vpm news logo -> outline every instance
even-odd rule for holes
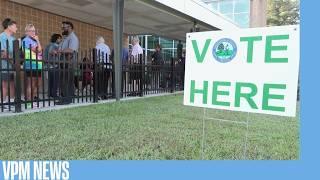
[[[69,170],[69,162],[67,161],[2,161],[0,164],[1,169],[0,172],[0,180],[69,180],[70,175]]]
[[[237,47],[235,42],[231,39],[228,38],[224,38],[219,40],[214,44],[212,51],[213,56],[217,61],[221,63],[225,63],[229,62],[233,60],[237,53]]]

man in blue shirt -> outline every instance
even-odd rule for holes
[[[9,87],[10,89],[10,97],[14,97],[14,81],[13,60],[13,42],[15,39],[14,35],[17,31],[17,29],[16,22],[10,19],[11,18],[6,18],[2,23],[2,25],[4,30],[5,31],[0,34],[1,64],[0,81],[2,84],[2,89],[4,100],[6,101],[9,94],[8,91]]]
[[[62,21],[62,28],[63,32],[61,33],[66,36],[65,37],[62,42],[61,45],[62,61],[64,61],[65,65],[63,68],[63,71],[61,71],[61,82],[59,83],[63,84],[61,91],[61,93],[62,97],[60,101],[55,104],[59,105],[63,105],[72,103],[72,101],[74,94],[74,80],[75,80],[73,67],[76,63],[77,59],[77,55],[79,47],[79,42],[78,38],[74,32],[74,27],[72,23],[68,21],[64,21],[63,23]]]

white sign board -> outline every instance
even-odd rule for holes
[[[230,31],[216,31],[192,33],[187,33],[186,44],[186,62],[184,96],[184,105],[211,108],[267,114],[286,116],[295,116],[296,112],[297,92],[298,82],[300,51],[299,26],[280,26],[274,27],[245,29]]]

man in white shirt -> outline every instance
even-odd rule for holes
[[[97,39],[96,43],[96,47],[95,47],[97,51],[98,54],[99,52],[98,59],[96,59],[100,62],[106,63],[110,63],[110,57],[109,57],[111,52],[109,47],[105,42],[104,38],[102,36],[98,36]]]
[[[133,44],[131,55],[132,56],[135,58],[137,58],[138,55],[143,54],[143,50],[139,43],[139,39],[136,35],[132,40],[132,46]]]
[[[105,42],[104,38],[102,36],[98,36],[96,41],[97,59],[97,63],[100,64],[100,68],[98,70],[98,74],[97,79],[98,77],[98,94],[100,99],[106,99],[109,94],[111,95],[111,84],[110,86],[111,81],[110,79],[112,72],[112,66],[110,60],[110,54],[111,52],[109,47]]]
[[[129,96],[141,95],[142,91],[139,86],[139,85],[141,82],[142,75],[139,71],[140,67],[138,66],[133,66],[130,70],[135,72],[131,72],[129,76],[130,81],[128,82],[132,85],[130,86],[129,84],[129,91],[133,92],[127,95]],[[142,59],[143,50],[139,44],[139,39],[136,35],[132,40],[132,49],[129,60],[129,64],[140,64],[140,56]],[[139,69],[136,69],[137,68]]]

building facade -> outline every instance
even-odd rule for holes
[[[9,17],[17,22],[18,29],[18,33],[16,35],[17,38],[22,37],[24,34],[25,25],[30,23],[34,24],[41,42],[43,46],[49,43],[50,37],[53,33],[61,33],[61,22],[66,21],[71,21],[74,25],[74,29],[79,39],[80,43],[80,49],[85,50],[95,47],[96,42],[96,38],[99,34],[104,37],[108,45],[113,46],[112,30],[95,25],[80,21],[74,18],[70,18],[35,8],[29,6],[6,0],[0,0],[0,17],[1,23],[5,18]],[[126,37],[124,43],[128,44]],[[2,25],[0,28],[2,32]]]
[[[208,5],[208,7],[212,10],[220,13],[234,22],[242,28],[257,27],[261,27],[266,26],[266,14],[267,0],[203,0],[201,1]]]

